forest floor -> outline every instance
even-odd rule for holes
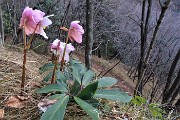
[[[22,62],[23,54],[23,49],[19,47],[15,47],[9,48],[10,47],[6,47],[4,48],[0,48],[0,118],[1,120],[1,115],[3,116],[2,120],[38,120],[40,116],[39,109],[38,111],[37,104],[44,96],[42,96],[35,94],[35,90],[36,90],[41,87],[42,87],[41,82],[43,79],[44,75],[43,75],[39,73],[39,69],[43,64],[48,62],[49,57],[42,55],[37,54],[34,52],[30,50],[27,55],[26,76],[26,83],[25,90],[23,94],[25,96],[19,96],[21,91],[20,88],[22,69],[22,65],[23,61]],[[114,77],[119,80],[118,81],[118,82],[115,86],[131,94],[133,93],[134,85],[134,84],[131,79],[127,76],[127,71],[125,66],[121,63],[120,64],[116,66],[113,70],[109,72],[106,76],[110,76]],[[100,72],[102,76],[104,73],[117,62],[115,61],[109,61],[93,56],[92,63],[93,69],[97,74],[97,76]],[[84,55],[78,52],[77,52],[72,56],[75,58],[80,59],[83,63],[84,61]],[[10,106],[15,106],[13,107],[8,107]],[[1,114],[4,112],[4,115]],[[106,119],[110,119],[109,117]],[[115,116],[110,115],[113,117]],[[69,119],[71,118],[66,118]]]

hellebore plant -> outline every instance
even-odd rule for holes
[[[132,97],[117,88],[107,89],[117,83],[117,80],[111,77],[107,77],[97,78],[95,77],[95,73],[91,70],[87,70],[87,68],[80,62],[76,60],[69,60],[69,52],[74,51],[74,47],[70,44],[68,44],[68,38],[72,41],[76,41],[78,43],[82,43],[82,35],[84,32],[83,28],[79,25],[79,21],[72,21],[69,30],[64,27],[60,28],[69,32],[66,39],[66,43],[61,42],[57,38],[51,45],[51,50],[55,55],[55,63],[48,63],[44,65],[40,68],[40,72],[42,73],[49,70],[53,68],[53,73],[52,71],[45,77],[43,81],[47,83],[50,78],[56,79],[50,82],[53,84],[47,85],[36,92],[39,93],[51,93],[48,99],[57,101],[54,104],[48,107],[46,111],[41,115],[41,120],[63,120],[66,109],[66,107],[71,104],[67,104],[69,103],[76,104],[80,106],[93,120],[98,120],[100,112],[98,109],[100,103],[98,98],[104,98],[110,100],[114,100],[120,102],[126,103],[131,101]],[[59,61],[62,64],[58,64]],[[64,68],[64,62],[66,63]]]
[[[55,56],[54,57],[55,64],[54,66],[51,82],[51,84],[55,82],[54,80],[55,72],[57,68],[57,62],[62,62],[65,60],[67,63],[69,60],[69,54],[70,52],[75,50],[75,49],[71,44],[67,44],[60,41],[60,40],[57,39],[55,40],[54,41],[51,45],[50,47],[52,52],[53,52]],[[59,57],[59,61],[58,60],[57,58]],[[65,54],[63,57],[64,52]],[[65,48],[66,45],[66,50]]]
[[[26,53],[28,49],[29,49],[31,44],[33,40],[34,34],[39,34],[43,36],[47,39],[48,38],[45,32],[44,33],[44,28],[50,25],[51,23],[52,25],[52,21],[48,18],[49,16],[44,17],[45,13],[39,10],[33,10],[32,8],[26,7],[23,12],[22,15],[20,22],[19,28],[24,30],[23,31],[24,37],[23,36],[24,42],[24,57],[23,62],[22,79],[21,87],[22,89],[24,88],[25,78],[26,57]],[[26,36],[27,35],[31,35],[30,39],[27,43]]]
[[[61,27],[61,29],[67,31],[68,33],[66,39],[66,43],[60,42],[60,40],[56,39],[51,45],[51,50],[55,55],[55,63],[52,75],[51,84],[55,82],[54,78],[56,69],[57,69],[57,58],[59,54],[59,62],[61,62],[60,71],[63,71],[64,63],[69,61],[69,54],[70,52],[75,50],[73,46],[70,44],[68,44],[68,42],[69,38],[72,42],[73,40],[77,42],[77,43],[81,43],[82,41],[82,34],[84,34],[84,30],[82,26],[78,24],[81,21],[72,21],[70,26],[69,31],[67,28],[63,27]]]
[[[80,62],[76,60],[70,60],[66,66],[63,72],[59,70],[56,71],[55,74],[56,83],[47,85],[44,87],[38,90],[37,93],[51,93],[51,95],[47,98],[54,101],[57,100],[57,102],[51,106],[42,114],[41,119],[42,120],[63,120],[66,108],[69,105],[76,104],[80,106],[93,120],[98,120],[99,118],[100,111],[98,109],[100,103],[98,98],[104,98],[108,100],[112,100],[124,103],[131,102],[129,101],[133,98],[131,96],[117,88],[107,89],[105,88],[108,88],[117,83],[117,80],[111,77],[109,77],[95,78],[95,74],[93,71],[89,70]],[[50,64],[48,63],[41,67],[40,70],[42,73],[52,68],[54,64]],[[48,74],[44,79],[43,81],[47,82],[51,77],[52,74]],[[72,104],[67,104],[70,103]]]

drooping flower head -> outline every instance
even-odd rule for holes
[[[55,41],[51,44],[50,48],[51,46],[51,50],[54,54],[59,55],[59,62],[61,62],[63,56],[64,48],[65,50],[65,45],[66,43],[59,41],[61,40],[55,39],[57,40],[53,40]],[[67,63],[69,60],[69,54],[70,52],[75,50],[74,46],[70,45],[72,44],[67,44],[65,54],[64,59]]]
[[[60,47],[60,41],[61,40],[57,39],[52,42],[54,43],[51,43],[50,47],[51,51],[55,54],[59,54],[57,52],[59,51]]]
[[[31,34],[35,31],[35,33],[39,34],[45,37],[46,38],[48,38],[45,32],[44,33],[44,28],[51,24],[52,24],[52,22],[48,17],[44,17],[45,13],[41,11],[36,9],[34,11],[32,8],[26,7],[23,12],[22,15],[20,22],[19,28],[20,27],[22,29],[24,25],[24,28],[26,35],[30,35]]]
[[[82,26],[78,24],[80,21],[72,21],[70,25],[69,33],[69,37],[72,42],[73,40],[77,42],[77,43],[81,43],[82,41],[82,34],[84,34],[84,30]]]

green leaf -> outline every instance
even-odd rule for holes
[[[72,71],[73,79],[77,80],[81,85],[81,83],[83,81],[81,81],[84,75],[87,70],[87,68],[80,62],[76,60],[72,60],[68,63],[70,63],[70,67],[69,67]]]
[[[68,91],[68,87],[67,84],[66,84],[62,81],[58,79],[57,78],[57,83],[61,88],[62,86],[62,90],[63,88],[65,92],[66,91],[67,92]]]
[[[73,78],[75,78],[75,81],[76,79],[79,83],[80,85],[81,83],[82,76],[79,70],[77,69],[73,69]]]
[[[67,79],[61,71],[57,70],[56,73],[56,78],[59,80],[63,80],[61,81],[66,82]]]
[[[54,64],[52,63],[47,63],[45,64],[41,67],[39,68],[40,72],[41,73],[42,73],[50,69],[53,69],[54,68]]]
[[[100,104],[100,102],[96,99],[91,99],[89,100],[85,100],[85,101],[93,106],[93,107],[97,108]]]
[[[69,100],[69,96],[64,96],[66,97],[61,97],[56,103],[49,108],[48,108],[46,112],[42,114],[42,116],[40,120],[63,120],[67,104]]]
[[[70,65],[77,64],[81,64],[83,63],[77,60],[74,59],[69,61]]]
[[[95,75],[95,73],[93,71],[89,70],[84,74],[82,82],[82,85],[86,85],[85,86],[90,83]]]
[[[82,93],[79,93],[77,97],[78,97],[84,100],[87,100],[91,99],[94,95],[97,89],[98,85],[98,81],[95,82],[90,84],[84,88],[81,92]]]
[[[56,91],[67,92],[67,91],[68,90],[63,87],[57,84],[52,84],[45,86],[45,87],[38,90],[37,89],[37,93],[47,93]]]
[[[148,107],[153,117],[156,118],[162,119],[164,111],[160,108],[160,105],[152,103],[148,105]]]
[[[136,104],[134,105],[140,106],[144,104],[146,104],[146,99],[140,96],[136,96],[132,98],[131,103]]]
[[[78,81],[76,80],[75,80],[70,92],[72,95],[76,96],[79,92],[81,88],[81,87]]]
[[[99,82],[98,87],[99,88],[104,87],[108,87],[113,85],[117,83],[117,79],[110,77],[103,77],[97,80]]]
[[[94,96],[96,98],[103,98],[111,100],[120,101],[118,102],[126,103],[131,102],[129,101],[133,98],[126,93],[121,91],[121,90],[116,89],[112,89],[110,90],[97,90]]]
[[[74,97],[74,99],[77,103],[88,115],[92,117],[93,120],[98,120],[99,118],[99,114],[98,110],[86,102],[77,97]]]
[[[53,72],[51,71],[43,80],[44,82],[48,82],[49,79],[53,77],[52,76]]]
[[[56,95],[49,96],[48,99],[55,99],[59,100],[60,98],[65,96],[65,94],[54,94]]]

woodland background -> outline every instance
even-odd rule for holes
[[[0,44],[3,45],[7,44],[21,46],[22,44],[22,32],[18,28],[18,27],[22,12],[26,6],[35,7],[43,11],[48,15],[55,14],[51,19],[54,23],[45,31],[49,37],[48,41],[42,37],[37,35],[33,43],[32,49],[33,49],[40,54],[48,54],[48,49],[47,48],[54,39],[58,38],[65,40],[65,33],[59,30],[59,26],[69,26],[69,23],[74,20],[79,20],[86,31],[86,33],[83,37],[83,43],[80,45],[74,44],[78,50],[79,53],[84,54],[84,50],[86,51],[85,56],[90,56],[86,60],[86,66],[90,68],[91,57],[91,53],[101,58],[109,60],[118,60],[117,64],[122,63],[128,66],[128,76],[132,78],[133,81],[136,85],[134,94],[141,95],[151,102],[162,103],[162,106],[166,108],[176,107],[180,110],[180,68],[180,0],[85,0],[11,0],[0,0]],[[89,11],[89,16],[87,15],[87,11]],[[145,90],[147,86],[149,91]],[[89,2],[91,4],[85,4]]]

